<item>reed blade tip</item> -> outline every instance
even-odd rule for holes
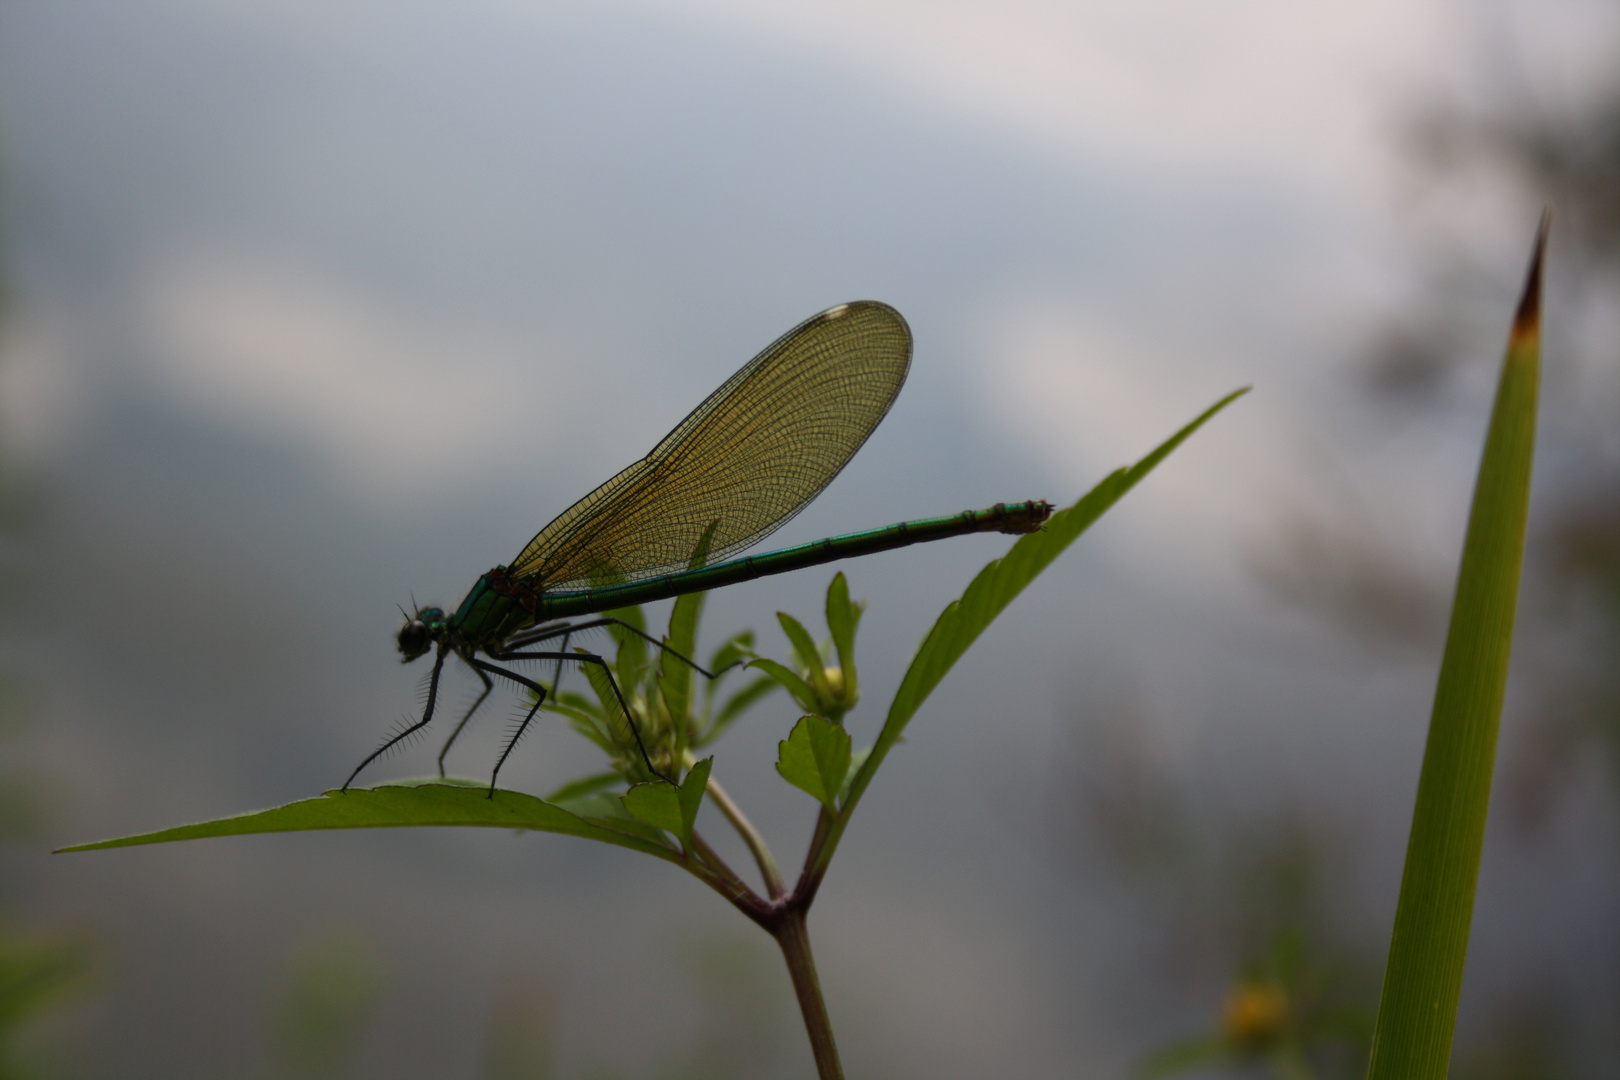
[[[1524,288],[1515,316],[1510,337],[1511,347],[1518,347],[1534,343],[1539,338],[1544,256],[1551,220],[1551,207],[1544,209],[1537,232]]]

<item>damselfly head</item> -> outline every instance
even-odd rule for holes
[[[409,663],[429,651],[435,638],[431,624],[443,622],[443,610],[436,608],[419,609],[415,618],[408,619],[398,632],[397,643],[403,662]]]

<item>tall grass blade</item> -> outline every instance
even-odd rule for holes
[[[1525,288],[1512,328],[1476,486],[1421,773],[1369,1067],[1369,1080],[1442,1080],[1447,1074],[1484,835],[1499,723],[1506,683],[1525,535],[1534,444],[1539,373],[1541,282],[1548,218],[1543,215]]]

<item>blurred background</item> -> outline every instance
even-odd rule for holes
[[[819,967],[850,1076],[1360,1075],[1376,999],[1461,531],[1498,361],[1540,207],[1553,204],[1543,431],[1521,622],[1457,1041],[1456,1077],[1599,1077],[1620,1061],[1620,364],[1620,14],[1596,2],[1079,3],[871,0],[377,4],[135,2],[81,5],[11,2],[0,8],[0,424],[4,659],[0,767],[0,1067],[8,1077],[808,1077],[814,1073],[786,976],[766,935],[674,868],[579,840],[459,829],[260,837],[53,857],[50,847],[276,804],[330,789],[414,707],[422,670],[397,664],[398,606],[450,603],[560,510],[649,448],[729,373],[799,320],[846,299],[881,298],[906,313],[918,344],[909,383],[889,418],[836,484],[774,539],[784,544],[1017,498],[1068,502],[1239,384],[1257,389],[1180,451],[1014,605],[942,686],[872,786],[812,913]],[[845,563],[865,615],[856,745],[870,740],[909,656],[937,613],[1007,541],[991,535]],[[796,866],[814,807],[770,768],[796,713],[780,698],[754,711],[719,748],[715,773]],[[752,625],[766,654],[786,658],[775,610],[817,626],[828,569],[736,586],[710,597],[706,642]],[[600,767],[587,745],[555,726],[516,753],[502,782],[537,793]],[[488,775],[506,703],[456,749],[456,772]],[[370,781],[431,771],[433,738],[370,769]]]

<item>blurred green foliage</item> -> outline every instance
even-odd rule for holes
[[[0,668],[0,795],[0,881],[6,882],[0,909],[0,1080],[19,1080],[56,1074],[62,1069],[61,1036],[54,1032],[41,1039],[41,1029],[52,1013],[85,991],[93,971],[96,950],[90,935],[78,930],[46,929],[28,925],[9,909],[27,892],[11,871],[9,846],[23,845],[39,851],[55,800],[56,784],[28,759],[22,744],[33,712],[32,685],[25,672],[9,667]],[[0,629],[8,631],[22,618],[28,594],[14,560],[16,544],[38,515],[40,495],[12,466],[8,447],[0,440]],[[15,303],[4,274],[0,274],[0,330]],[[0,167],[0,188],[7,178]],[[0,212],[0,234],[6,217]]]
[[[1325,825],[1303,804],[1286,804],[1258,815],[1206,796],[1148,742],[1149,721],[1134,693],[1107,690],[1073,729],[1067,751],[1053,756],[1048,820],[1064,827],[1051,835],[1060,856],[1091,874],[1102,868],[1149,935],[1138,974],[1149,1000],[1162,1016],[1182,1002],[1202,1002],[1206,1023],[1145,1053],[1137,1067],[1139,1077],[1226,1074],[1267,1076],[1276,1080],[1346,1080],[1363,1075],[1377,997],[1376,950],[1350,928],[1341,898],[1352,879],[1351,838]]]
[[[59,1070],[60,1053],[52,1045],[40,1045],[33,1029],[38,1021],[82,991],[92,971],[93,950],[88,936],[72,932],[50,932],[23,928],[8,918],[0,921],[0,1080],[14,1080],[54,1074]]]
[[[334,1080],[351,1074],[352,1064],[384,990],[384,973],[377,947],[362,931],[346,927],[335,927],[319,932],[296,951],[290,959],[270,1016],[273,1077],[303,1080]]]
[[[682,998],[697,1013],[681,1046],[666,1048],[661,1062],[642,1075],[649,1080],[745,1080],[782,1073],[783,1059],[798,1060],[803,1053],[793,1030],[790,995],[769,951],[753,936],[715,935],[694,938],[678,949],[690,989]],[[334,927],[316,932],[290,956],[267,1017],[272,1066],[254,1080],[341,1080],[359,1075],[357,1059],[387,986],[384,965],[373,941],[355,928]],[[558,991],[544,970],[510,970],[496,985],[477,1076],[481,1080],[555,1080],[562,1075],[557,1064]],[[632,1075],[597,1065],[573,1071],[580,1080],[631,1080]]]

